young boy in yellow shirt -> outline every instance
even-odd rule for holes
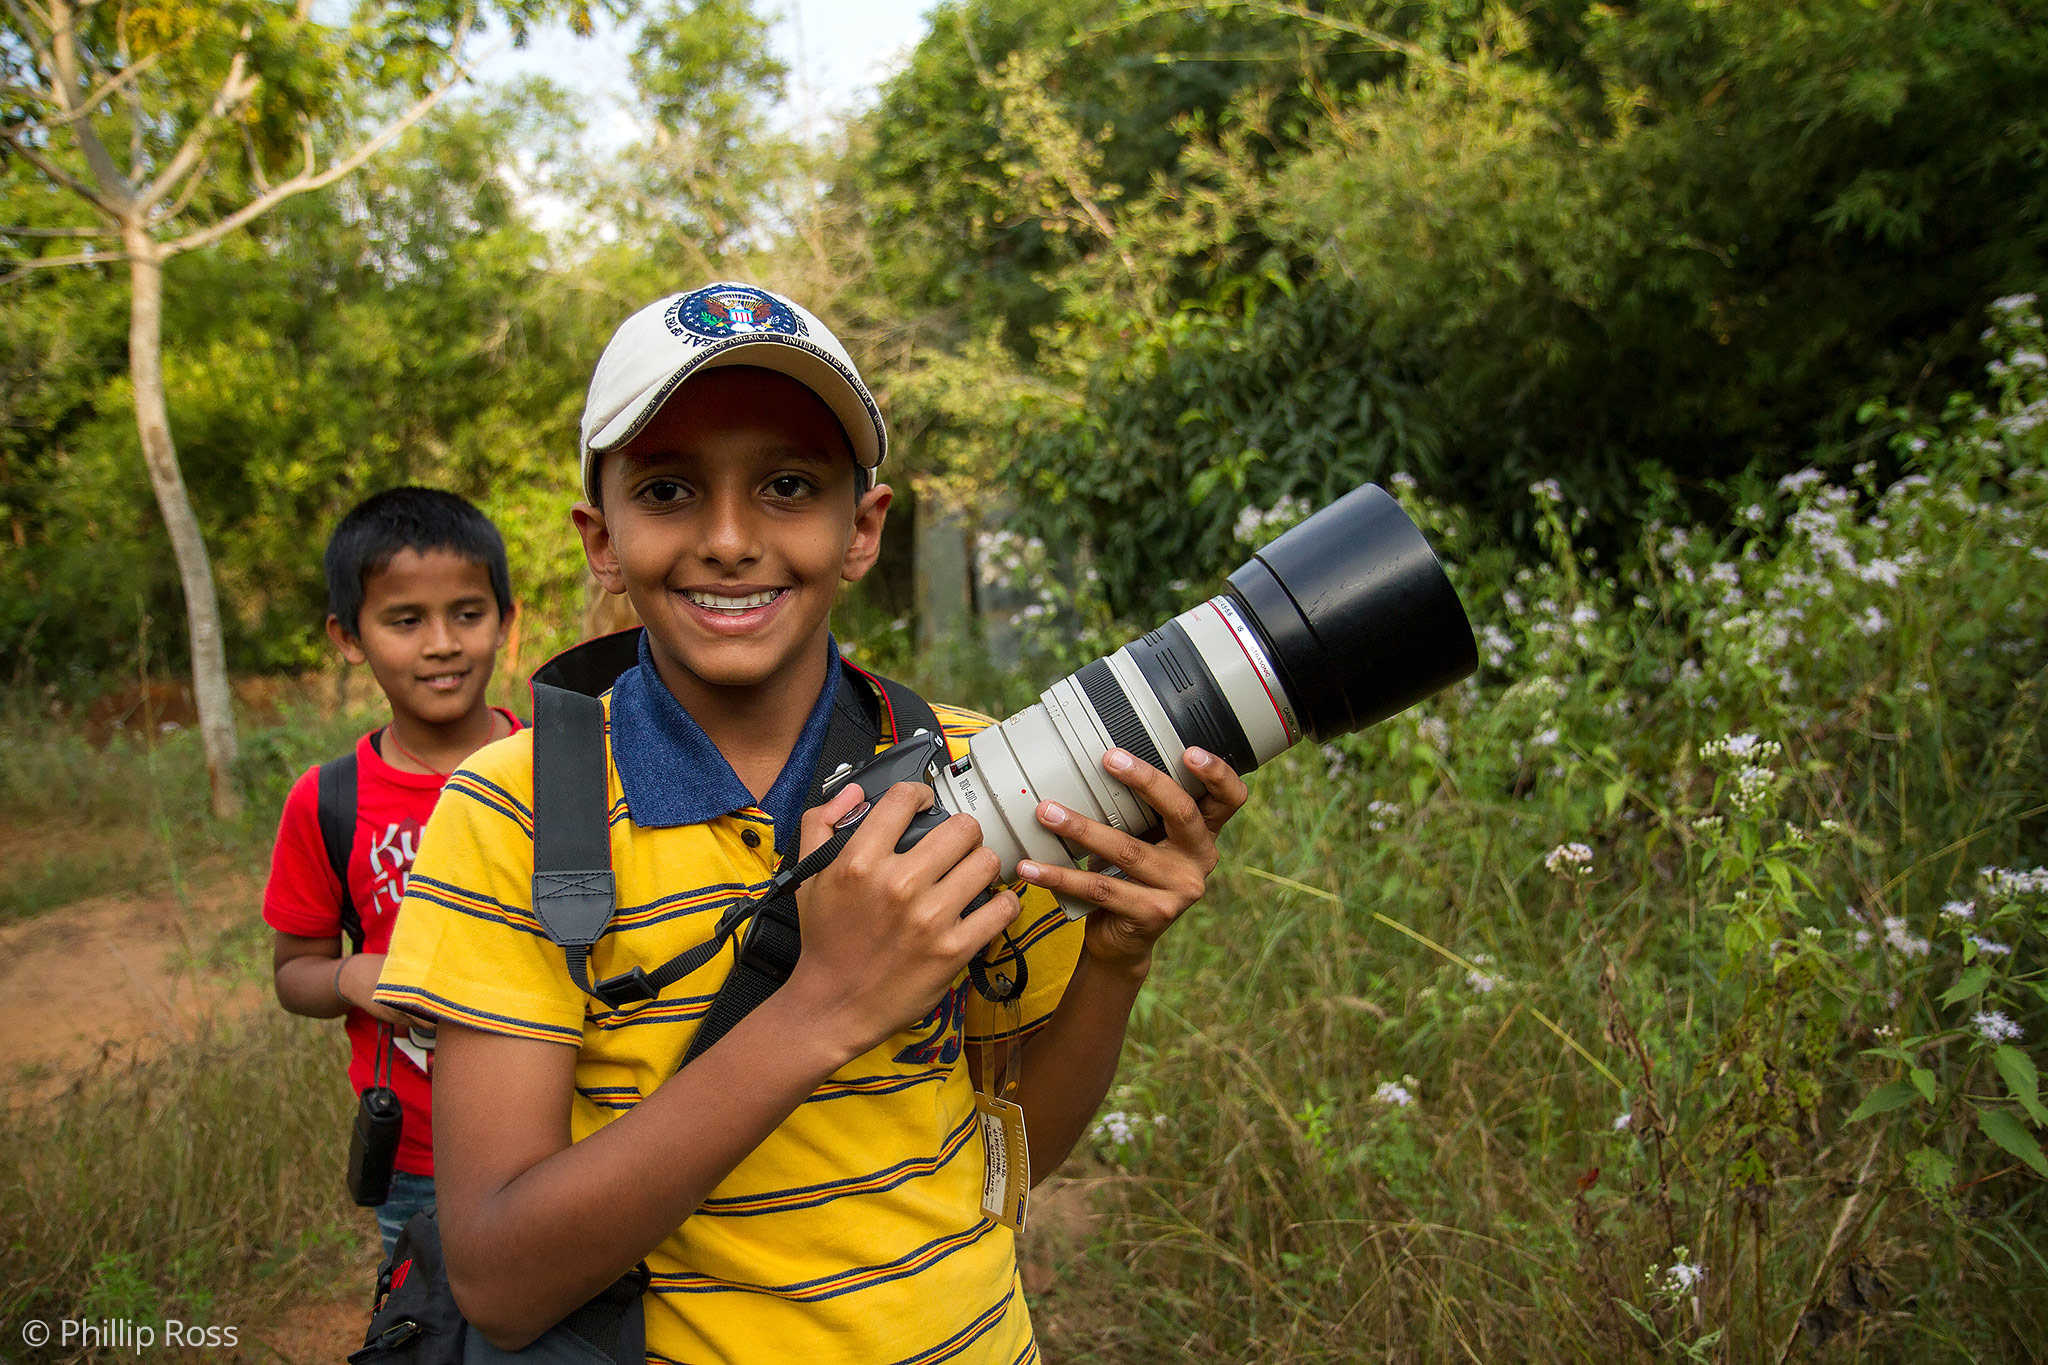
[[[646,1357],[658,1361],[1029,1361],[1038,1357],[1008,1229],[982,1212],[984,1143],[975,1112],[976,1043],[1016,1049],[1032,1173],[1049,1174],[1082,1134],[1114,1075],[1128,1016],[1160,934],[1201,895],[1217,859],[1214,835],[1245,801],[1245,786],[1222,760],[1190,749],[1184,761],[1208,789],[1199,802],[1151,766],[1111,749],[1104,766],[1163,816],[1164,837],[1146,844],[1045,802],[1036,813],[1049,830],[1123,870],[1119,877],[1024,862],[1022,898],[1006,890],[969,911],[1000,867],[972,817],[956,814],[901,854],[895,844],[932,793],[914,783],[869,793],[851,786],[802,809],[833,708],[875,702],[867,681],[837,657],[829,617],[841,583],[858,581],[875,563],[892,490],[873,481],[888,441],[877,407],[836,337],[794,301],[745,284],[720,284],[657,301],[624,322],[597,365],[582,425],[583,499],[572,511],[593,574],[645,622],[638,659],[606,696],[608,829],[617,908],[588,962],[591,981],[658,965],[712,936],[724,911],[762,893],[780,865],[819,846],[864,801],[873,805],[838,857],[800,889],[802,953],[789,980],[699,1056],[680,1064],[733,959],[726,951],[655,998],[608,1006],[580,991],[533,914],[533,737],[521,734],[481,752],[453,779],[429,829],[376,998],[440,1021],[435,1101],[441,1234],[454,1295],[485,1350],[523,1347],[643,1260]],[[1004,934],[1029,967],[1024,997],[1007,1012],[987,1005],[965,982],[970,961]],[[934,706],[955,756],[988,718]],[[1084,922],[1068,922],[1048,891],[1099,906]]]

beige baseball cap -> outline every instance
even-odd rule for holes
[[[839,340],[816,316],[787,297],[747,283],[721,282],[662,298],[633,314],[617,329],[594,370],[581,423],[580,470],[585,496],[595,503],[595,457],[621,447],[643,429],[670,395],[697,371],[719,366],[750,366],[782,373],[810,388],[832,410],[845,431],[856,462],[871,472],[881,464],[887,452],[887,430],[874,400]]]

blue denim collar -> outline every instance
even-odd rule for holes
[[[660,679],[644,630],[639,641],[639,664],[620,676],[612,689],[611,750],[632,822],[642,828],[669,828],[701,823],[757,806],[774,820],[778,847],[794,848],[805,800],[840,684],[841,668],[836,641],[828,635],[826,680],[790,755],[766,797],[757,802],[721,752]]]

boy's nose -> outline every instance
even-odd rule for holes
[[[441,656],[459,652],[461,645],[459,634],[447,620],[434,617],[428,624],[425,648],[428,655]]]
[[[759,556],[757,538],[746,498],[740,497],[715,497],[709,501],[701,549],[706,560],[729,567],[750,563]]]

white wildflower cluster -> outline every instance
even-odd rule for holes
[[[1775,789],[1776,775],[1770,768],[1755,764],[1745,764],[1734,773],[1735,785],[1730,795],[1731,802],[1740,813],[1752,813],[1766,804]]]
[[[2013,951],[2010,945],[1973,935],[1968,939],[1979,955],[1995,957],[2009,956]]]
[[[1912,932],[1903,918],[1896,916],[1886,916],[1883,921],[1886,945],[1894,951],[1907,956],[1926,956],[1932,947],[1928,939]]]
[[[1417,736],[1439,755],[1448,753],[1450,745],[1450,737],[1447,723],[1441,718],[1434,716],[1422,716],[1416,722]]]
[[[1578,877],[1590,873],[1593,855],[1589,846],[1581,842],[1568,842],[1556,846],[1545,855],[1544,866],[1552,874],[1568,878]]]
[[[1988,306],[1990,312],[2000,316],[2001,322],[2017,322],[2038,321],[2031,316],[2033,307],[2038,300],[2036,294],[2028,292],[2002,296],[1996,299]]]
[[[1018,584],[1041,569],[1045,559],[1045,546],[1040,538],[1020,536],[1006,528],[977,533],[975,544],[978,574],[985,585]]]
[[[1129,1145],[1146,1126],[1158,1127],[1167,1123],[1167,1116],[1162,1114],[1149,1117],[1123,1111],[1110,1111],[1101,1115],[1091,1129],[1091,1136],[1117,1147]]]
[[[1567,610],[1556,600],[1547,596],[1538,600],[1523,622],[1538,665],[1578,672],[1582,665],[1578,662],[1595,649],[1597,643],[1591,629],[1601,618],[1599,609],[1583,602]]]
[[[2023,1035],[2022,1028],[2001,1011],[1992,1010],[1977,1012],[1972,1019],[1972,1025],[1986,1042],[1995,1045],[2019,1041]]]
[[[2036,867],[2030,870],[2010,869],[1993,866],[1979,868],[1979,876],[1987,895],[2008,900],[2034,895],[2048,894],[2048,867]]]
[[[1511,637],[1498,626],[1488,623],[1481,626],[1478,642],[1487,668],[1500,669],[1514,653],[1515,646]]]
[[[1476,992],[1483,994],[1490,993],[1502,984],[1503,980],[1497,973],[1487,970],[1495,964],[1493,958],[1487,953],[1474,953],[1471,958],[1472,969],[1467,971],[1465,979],[1467,986]]]
[[[1873,636],[1881,633],[1887,628],[1888,622],[1876,606],[1871,606],[1866,608],[1856,623],[1861,633],[1867,636]]]
[[[1780,492],[1795,495],[1807,488],[1824,481],[1824,475],[1815,468],[1808,466],[1782,477],[1778,482],[1777,487]]]
[[[1383,832],[1402,817],[1402,809],[1398,804],[1382,800],[1372,800],[1368,804],[1366,813],[1370,829],[1376,832]]]
[[[1725,736],[1702,745],[1700,752],[1702,758],[1711,761],[1724,761],[1731,766],[1767,765],[1782,754],[1782,746],[1776,741],[1762,739],[1754,733],[1744,732]]]
[[[1939,915],[1946,920],[1968,921],[1974,917],[1975,906],[1973,901],[1951,900],[1940,906]]]
[[[1683,1246],[1673,1247],[1674,1262],[1667,1267],[1654,1266],[1645,1272],[1645,1281],[1656,1291],[1672,1296],[1695,1292],[1706,1277],[1707,1269],[1703,1264],[1690,1261],[1690,1248]]]
[[[1529,486],[1529,493],[1540,501],[1560,506],[1564,501],[1564,496],[1560,485],[1555,478],[1547,478],[1533,483]]]
[[[1885,916],[1881,922],[1883,941],[1888,948],[1905,956],[1926,956],[1932,947],[1929,940],[1912,932],[1906,920],[1898,916]],[[1869,929],[1859,929],[1851,937],[1857,947],[1868,947],[1879,940]],[[1848,912],[1853,916],[1859,913],[1854,906]]]
[[[1232,530],[1238,542],[1249,545],[1262,545],[1281,532],[1306,519],[1314,509],[1307,500],[1290,495],[1283,495],[1268,509],[1247,506],[1239,511]]]
[[[1318,746],[1326,765],[1326,780],[1334,781],[1346,774],[1351,766],[1350,754],[1335,744],[1325,743]]]
[[[1388,1081],[1381,1083],[1376,1089],[1373,1097],[1377,1102],[1399,1108],[1406,1108],[1413,1104],[1415,1097],[1406,1086],[1398,1082]]]
[[[1612,1129],[1618,1132],[1630,1130],[1633,1123],[1633,1111],[1624,1111],[1616,1116],[1612,1122]]]

